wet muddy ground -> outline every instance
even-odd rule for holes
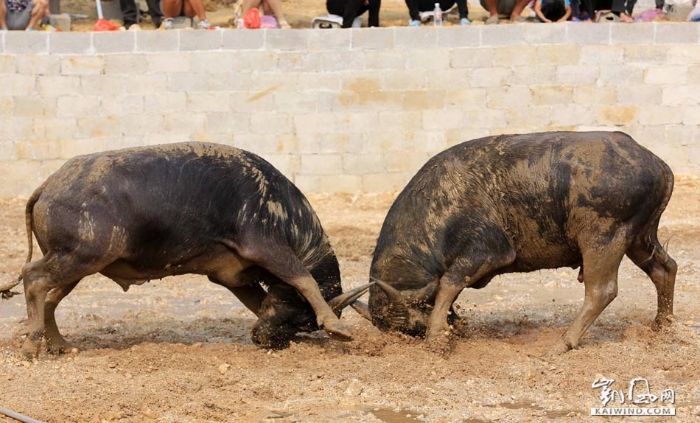
[[[551,422],[608,421],[605,417],[590,417],[590,408],[601,406],[601,389],[592,389],[593,382],[603,377],[616,380],[610,388],[627,391],[630,381],[637,377],[646,378],[654,396],[669,388],[675,392],[676,418],[643,417],[642,421],[700,422],[700,260],[700,181],[680,180],[662,222],[659,236],[679,265],[675,296],[676,323],[669,329],[654,333],[649,326],[656,313],[656,294],[652,282],[626,258],[621,268],[619,295],[591,328],[579,349],[554,357],[545,354],[567,327],[583,301],[583,286],[576,281],[577,270],[563,269],[497,277],[486,289],[464,291],[458,300],[459,313],[465,322],[448,358],[427,351],[421,340],[380,332],[348,308],[343,317],[356,339],[346,343],[330,340],[321,332],[298,337],[289,349],[278,351],[261,350],[252,345],[247,333],[255,318],[227,291],[198,276],[174,277],[131,288],[126,294],[116,284],[98,275],[86,279],[64,300],[56,313],[60,329],[80,350],[63,356],[45,356],[36,361],[26,361],[19,352],[25,308],[23,295],[0,303],[0,406],[48,422],[453,422]],[[393,194],[353,196],[316,196],[311,198],[339,256],[345,289],[365,283],[376,237]],[[0,282],[15,278],[26,256],[23,200],[0,201]],[[639,417],[614,418],[615,422],[641,421]],[[653,405],[670,406],[659,399]],[[1,423],[13,421],[0,416]]]

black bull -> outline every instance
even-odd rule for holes
[[[674,174],[664,162],[624,133],[586,133],[548,133],[489,137],[460,144],[437,155],[427,162],[411,180],[393,204],[381,228],[370,271],[370,278],[378,283],[370,289],[369,311],[374,324],[383,330],[396,330],[415,335],[426,335],[427,339],[440,345],[447,340],[452,304],[464,288],[482,288],[499,274],[563,267],[582,268],[578,279],[585,284],[585,296],[582,308],[563,337],[563,350],[576,347],[582,335],[617,294],[618,268],[625,254],[652,279],[658,294],[657,325],[667,323],[672,316],[676,264],[656,238],[659,220],[672,194]]]
[[[40,339],[45,338],[50,351],[61,351],[69,346],[57,329],[54,312],[60,301],[86,276],[99,272],[115,281],[125,290],[131,285],[163,277],[190,273],[206,275],[213,282],[229,289],[259,318],[252,330],[252,341],[261,345],[284,346],[297,331],[310,331],[323,327],[330,335],[348,339],[350,335],[338,320],[341,310],[365,291],[366,287],[342,295],[340,273],[337,258],[313,209],[301,192],[272,165],[252,153],[221,145],[201,143],[183,143],[99,153],[71,159],[33,193],[26,206],[29,255],[21,274],[27,305],[29,333],[24,345],[25,354],[32,356],[39,354]],[[42,259],[31,262],[32,231],[44,255]]]

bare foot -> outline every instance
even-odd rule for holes
[[[634,21],[634,19],[630,16],[624,13],[621,13],[619,17],[620,17],[620,22],[627,23],[633,23]]]

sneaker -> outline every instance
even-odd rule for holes
[[[410,20],[409,22],[409,26],[414,27],[419,27],[420,25],[420,21],[418,20]]]
[[[466,18],[461,18],[460,21],[460,25],[469,25],[470,23],[470,21]]]
[[[141,28],[139,24],[132,24],[128,29],[128,31],[141,31]]]
[[[196,27],[196,29],[209,29],[211,28],[211,24],[207,21],[209,20],[204,19],[199,21]]]
[[[163,19],[161,23],[161,29],[168,30],[173,29],[173,18],[165,18],[167,19]]]

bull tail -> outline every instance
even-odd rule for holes
[[[43,192],[46,183],[44,183],[32,193],[26,204],[25,213],[25,221],[27,234],[28,250],[27,258],[25,263],[31,262],[33,251],[33,234],[32,230],[33,222],[33,214],[34,206]],[[10,298],[17,293],[14,292],[9,291],[22,281],[22,275],[21,272],[16,281],[0,287],[0,298],[5,299]]]
[[[33,223],[33,213],[34,207],[36,203],[39,199],[43,192],[46,184],[46,182],[34,191],[28,200],[25,210],[25,220],[27,236],[28,248],[28,253],[27,258],[25,263],[30,263],[32,258],[33,252],[33,239],[32,235],[33,233],[32,229]],[[19,279],[21,281],[21,274]]]
[[[664,178],[664,193],[660,203],[641,233],[644,243],[650,246],[655,246],[651,259],[655,255],[659,256],[662,262],[666,262],[669,258],[665,248],[661,246],[658,240],[657,234],[659,222],[662,214],[665,210],[670,200],[673,191],[674,183],[674,174],[668,165],[660,159],[657,159]]]

